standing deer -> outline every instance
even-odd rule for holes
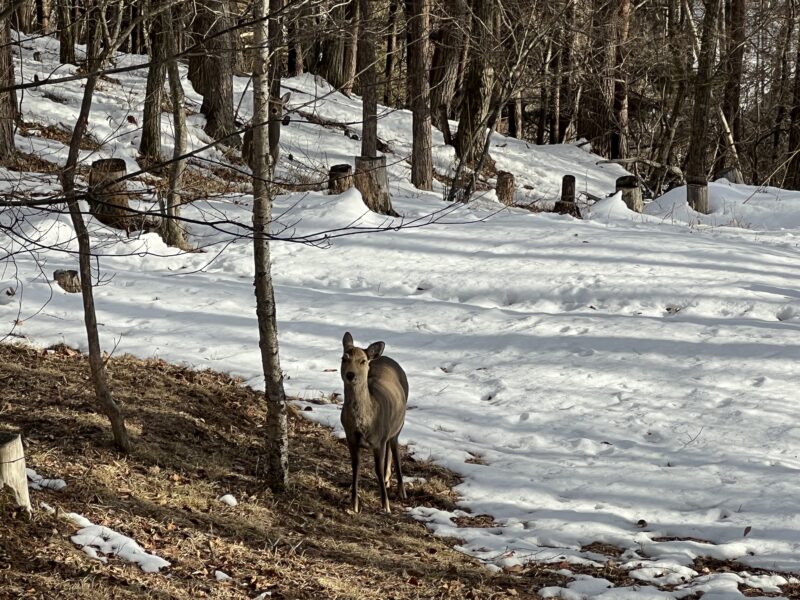
[[[385,512],[390,512],[387,490],[391,475],[391,459],[393,459],[396,473],[399,497],[404,500],[406,496],[403,483],[398,445],[398,436],[403,426],[409,389],[406,374],[397,362],[390,358],[382,355],[385,345],[383,341],[375,342],[365,349],[354,347],[352,335],[348,331],[343,338],[343,353],[341,367],[341,376],[344,383],[344,400],[341,417],[351,457],[352,471],[351,508],[356,513],[360,511],[358,494],[359,472],[359,449],[364,447],[372,450],[382,503]]]

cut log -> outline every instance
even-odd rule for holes
[[[512,206],[514,202],[515,182],[513,173],[505,171],[500,171],[497,175],[496,193],[499,201],[507,206]]]
[[[91,214],[101,222],[111,227],[122,229],[129,232],[138,229],[135,218],[129,207],[127,182],[118,180],[125,176],[127,171],[126,164],[123,159],[101,159],[92,163],[89,179],[89,191],[88,198]]]
[[[329,174],[328,190],[329,194],[340,194],[349,189],[353,186],[353,170],[351,164],[338,164],[330,167]]]
[[[564,175],[562,181],[562,187],[561,198],[555,203],[553,211],[560,214],[567,214],[580,219],[581,215],[576,203],[576,178],[572,175]]]
[[[633,175],[619,177],[616,181],[616,192],[622,192],[622,198],[628,208],[632,211],[639,213],[643,213],[643,199],[641,190],[639,186],[637,177]]]
[[[385,156],[375,157],[362,157],[355,157],[355,165],[354,184],[361,194],[365,204],[372,212],[393,216],[399,216],[393,209],[390,200]]]
[[[20,435],[7,432],[0,432],[0,488],[7,486],[14,492],[17,505],[31,511],[31,507],[28,488],[24,451]]]
[[[708,214],[709,210],[708,191],[708,183],[703,179],[687,179],[687,201],[690,207],[701,214]]]
[[[81,286],[78,271],[74,270],[62,270],[60,269],[55,271],[54,270],[53,279],[61,288],[70,293],[81,293]]]

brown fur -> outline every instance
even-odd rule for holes
[[[386,512],[391,512],[386,489],[391,473],[390,462],[394,462],[398,486],[398,494],[401,499],[406,499],[403,483],[398,446],[398,436],[403,426],[409,389],[406,374],[396,361],[382,355],[385,343],[375,342],[365,349],[354,347],[352,335],[348,332],[344,335],[341,374],[344,385],[344,403],[341,415],[341,421],[345,431],[351,456],[352,472],[351,507],[354,512],[359,512],[358,486],[359,450],[363,447],[372,450],[375,462],[375,469],[379,484],[382,506]]]

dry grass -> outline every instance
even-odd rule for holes
[[[44,476],[63,477],[69,484],[62,492],[32,492],[33,503],[46,501],[63,512],[74,511],[134,538],[140,545],[173,563],[161,574],[149,574],[114,557],[106,565],[88,558],[69,540],[76,528],[64,519],[38,511],[30,521],[0,504],[0,598],[251,598],[267,590],[273,598],[311,599],[536,598],[534,582],[529,576],[493,575],[402,513],[402,507],[393,499],[394,515],[380,514],[374,481],[364,474],[364,512],[356,516],[344,512],[348,499],[349,467],[346,448],[325,429],[295,415],[291,416],[291,483],[287,493],[273,495],[258,480],[265,410],[261,395],[220,373],[193,371],[156,360],[142,361],[126,356],[108,361],[114,395],[122,403],[135,444],[134,454],[125,458],[110,447],[106,418],[96,413],[85,358],[66,347],[47,351],[0,344],[0,428],[22,430],[25,441],[28,465]],[[408,505],[428,505],[452,510],[456,498],[451,489],[458,479],[436,466],[404,458],[404,468],[409,476],[425,477],[427,484],[410,489]],[[241,503],[233,509],[216,499],[224,493],[233,493]],[[220,583],[213,576],[218,568],[234,578]]]
[[[7,494],[0,493],[0,598],[87,599],[134,598],[253,598],[264,591],[279,599],[537,599],[535,591],[546,586],[565,586],[572,579],[559,569],[606,578],[621,587],[638,584],[612,559],[600,567],[562,563],[512,567],[510,572],[494,575],[451,547],[454,541],[435,538],[421,524],[406,516],[392,494],[393,515],[380,513],[373,474],[365,468],[362,491],[364,513],[348,515],[349,460],[346,447],[324,429],[294,414],[290,415],[291,479],[288,491],[275,495],[265,488],[259,479],[265,409],[262,396],[226,375],[174,366],[159,360],[142,361],[128,356],[110,359],[108,366],[114,394],[123,405],[136,448],[128,458],[111,449],[107,420],[96,412],[85,357],[64,346],[45,351],[0,343],[0,429],[21,430],[25,441],[28,465],[46,477],[63,477],[69,485],[61,492],[31,492],[34,505],[44,500],[62,512],[74,511],[135,539],[141,546],[173,563],[160,574],[149,574],[113,556],[106,565],[89,558],[69,540],[76,527],[62,518],[38,510],[30,520],[12,509]],[[410,488],[407,506],[432,506],[448,510],[455,509],[457,476],[434,465],[404,457],[404,473],[427,480]],[[731,561],[697,560],[693,568],[704,573],[745,570],[764,574]],[[471,515],[458,519],[462,526],[495,527],[489,515]],[[619,549],[598,542],[583,549],[618,557]],[[233,493],[241,504],[232,509],[217,499],[224,493]],[[800,585],[784,585],[783,597],[800,598]],[[233,581],[216,582],[216,569],[233,576]],[[741,586],[742,594],[753,595],[758,591]]]

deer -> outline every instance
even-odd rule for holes
[[[383,355],[385,343],[381,341],[370,344],[366,349],[355,347],[351,333],[345,332],[343,339],[343,352],[340,372],[344,385],[344,401],[341,413],[341,422],[345,432],[352,465],[351,509],[354,514],[361,511],[358,497],[360,448],[372,449],[383,511],[391,513],[387,491],[391,476],[391,464],[393,460],[396,473],[398,495],[402,501],[406,499],[401,468],[398,438],[404,424],[409,388],[406,373],[395,360]]]

